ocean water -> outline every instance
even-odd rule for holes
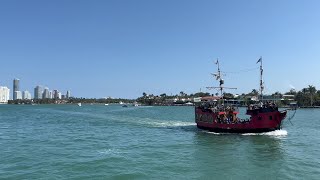
[[[84,105],[80,107],[73,105],[0,105],[0,179],[236,179],[320,179],[320,109],[299,109],[292,121],[293,125],[285,121],[283,130],[259,134],[220,134],[197,129],[194,120],[194,107],[132,107],[124,108],[120,106]]]

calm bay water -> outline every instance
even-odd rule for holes
[[[0,105],[0,179],[237,179],[320,179],[320,109],[299,109],[294,119],[292,118],[293,126],[286,120],[283,130],[261,134],[250,134],[240,135],[211,133],[197,129],[194,122],[194,107],[132,107],[124,108],[120,106],[84,105],[80,107],[73,105],[52,105],[34,106],[22,105],[18,106],[10,105]]]

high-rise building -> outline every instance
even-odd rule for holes
[[[52,99],[53,99],[53,92],[51,91],[49,91],[49,98]]]
[[[66,96],[66,97],[68,100],[71,96],[71,91],[68,90]]]
[[[41,86],[36,86],[34,89],[34,99],[42,99],[42,90]]]
[[[59,93],[58,95],[59,91],[57,90],[53,90],[53,97],[54,99],[58,99],[59,97]]]
[[[46,87],[43,92],[43,97],[42,95],[43,99],[49,99],[50,97],[50,93],[49,88]]]
[[[15,100],[21,100],[22,98],[22,92],[20,91],[16,91],[14,92]]]
[[[31,94],[29,91],[23,91],[22,95],[22,99],[27,100],[31,100],[32,99]]]
[[[62,99],[62,93],[60,92],[58,92],[58,99]]]
[[[7,104],[10,97],[10,89],[9,89],[6,87],[4,87],[0,86],[0,104]]]
[[[15,92],[18,91],[20,91],[19,84],[20,80],[16,78],[13,80],[13,100],[16,100],[17,99],[16,94]]]

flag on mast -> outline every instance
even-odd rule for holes
[[[215,63],[216,64],[218,64],[218,58]]]
[[[257,60],[256,64],[262,61],[262,57],[260,57],[258,61]]]

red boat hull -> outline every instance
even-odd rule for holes
[[[246,121],[229,122],[230,123],[224,122],[219,122],[218,118],[219,114],[218,112],[214,112],[204,111],[200,108],[196,107],[195,112],[195,119],[198,128],[207,130],[215,132],[241,133],[256,133],[272,131],[276,130],[281,128],[281,124],[286,116],[286,111],[281,112],[277,110],[266,112],[262,112],[258,110],[254,111],[249,111],[246,113],[252,117]]]

